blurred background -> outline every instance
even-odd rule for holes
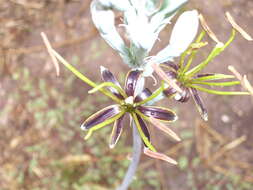
[[[109,150],[108,143],[111,126],[106,127],[98,131],[87,141],[82,140],[85,135],[78,126],[89,116],[112,102],[100,94],[88,95],[87,92],[90,88],[61,66],[60,77],[56,77],[54,68],[41,39],[40,32],[45,32],[58,52],[87,76],[96,82],[100,82],[100,65],[108,67],[118,78],[122,83],[128,69],[122,62],[118,55],[107,45],[99,35],[93,25],[90,17],[89,6],[90,0],[0,0],[0,190],[7,190],[104,190],[115,189],[121,182],[127,168],[132,149],[131,129],[126,122],[125,130],[116,148]],[[209,122],[202,122],[192,100],[184,104],[166,100],[162,101],[159,105],[166,105],[177,111],[180,120],[170,125],[180,136],[184,141],[176,143],[151,127],[153,143],[162,152],[178,160],[178,167],[164,162],[151,159],[143,155],[135,178],[130,189],[141,190],[249,190],[253,189],[253,116],[252,98],[248,97],[220,96],[205,94],[201,94],[209,112]],[[209,25],[224,43],[230,35],[231,27],[224,17],[225,11],[229,11],[244,29],[253,35],[253,0],[191,0],[183,10],[196,8],[204,15]],[[253,81],[252,44],[244,40],[241,36],[237,35],[236,39],[229,47],[206,68],[206,72],[213,72],[230,74],[227,69],[227,65],[233,65],[242,73],[248,75],[250,81]],[[153,51],[155,53],[168,43],[171,29],[176,19],[160,35],[161,41],[157,42]],[[205,58],[215,44],[207,38],[209,46],[202,49],[194,63]],[[242,90],[239,86],[225,90]],[[118,25],[121,21],[119,13],[116,19]]]

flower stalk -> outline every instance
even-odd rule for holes
[[[134,122],[132,122],[132,127],[133,145],[133,149],[131,162],[126,173],[124,178],[121,184],[116,190],[127,190],[132,181],[134,177],[139,164],[140,158],[142,151],[142,142],[139,134]]]

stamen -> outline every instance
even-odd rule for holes
[[[249,41],[253,41],[253,38],[244,30],[236,23],[234,19],[229,12],[226,12],[225,14],[227,19],[234,29],[240,33],[245,39]]]
[[[106,69],[104,66],[100,66],[100,70],[102,74]]]
[[[191,44],[191,48],[194,50],[197,50],[203,47],[208,45],[208,42],[198,42],[200,43],[195,43]]]
[[[146,155],[156,159],[158,159],[168,162],[172,164],[177,165],[177,162],[173,159],[169,157],[164,154],[156,152],[154,152],[148,149],[149,148],[144,148],[144,154],[146,154]]]
[[[252,96],[253,96],[253,88],[249,81],[248,80],[246,75],[244,75],[243,78],[243,84],[244,84],[246,89],[249,91]]]
[[[167,126],[160,122],[159,121],[159,120],[152,117],[149,118],[149,119],[152,124],[159,129],[169,135],[174,139],[177,141],[181,141],[180,137],[173,131]]]
[[[162,69],[156,64],[154,63],[150,65],[152,66],[152,67],[158,75],[159,76],[166,82],[170,85],[176,90],[181,93],[182,93],[182,89],[176,84],[176,80],[174,79],[170,79]]]
[[[239,81],[243,81],[242,80],[243,77],[241,75],[233,66],[229,65],[228,68],[235,76]]]
[[[207,24],[207,23],[202,14],[199,14],[199,18],[202,26],[204,30],[205,30],[212,40],[214,40],[217,44],[223,44],[217,37],[215,34]],[[224,45],[220,45],[222,46]]]
[[[253,88],[249,81],[248,80],[246,75],[244,75],[242,76],[234,67],[230,65],[229,67],[228,65],[228,68],[235,76],[241,83],[241,84],[253,97]]]
[[[134,99],[133,96],[131,96],[127,98],[126,97],[125,102],[127,104],[133,104],[134,103]]]
[[[175,100],[179,101],[182,97],[180,93],[176,93],[174,97]]]

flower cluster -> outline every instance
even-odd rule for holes
[[[81,126],[82,130],[87,131],[86,140],[90,137],[94,131],[111,124],[113,125],[109,143],[110,148],[114,148],[125,128],[132,128],[134,141],[133,145],[134,151],[133,159],[120,189],[126,189],[129,185],[136,170],[141,152],[140,136],[144,145],[144,154],[154,158],[166,161],[173,164],[178,164],[175,160],[157,151],[151,142],[151,137],[148,126],[148,122],[152,126],[171,136],[176,142],[181,140],[165,123],[177,121],[177,114],[168,108],[156,106],[152,105],[165,97],[169,98],[173,97],[180,102],[186,102],[192,97],[201,116],[204,120],[208,120],[208,115],[202,99],[199,95],[198,91],[221,95],[246,95],[253,94],[253,88],[250,84],[245,75],[241,76],[231,65],[230,69],[235,76],[216,73],[199,73],[234,40],[237,31],[246,39],[250,41],[253,40],[234,20],[230,14],[226,13],[227,18],[233,27],[231,35],[228,41],[223,45],[207,25],[203,17],[195,10],[183,12],[179,17],[173,28],[170,39],[169,44],[155,55],[150,55],[149,53],[157,40],[160,32],[171,20],[177,12],[188,0],[163,0],[160,6],[156,5],[161,1],[147,0],[93,0],[91,4],[91,11],[92,19],[101,36],[121,57],[124,63],[128,65],[131,69],[126,76],[124,88],[122,87],[112,73],[106,68],[101,66],[101,74],[103,82],[98,85],[81,73],[71,65],[52,48],[44,33],[42,37],[59,75],[59,70],[58,61],[62,64],[80,79],[93,88],[88,93],[93,93],[99,91],[114,101],[113,104],[102,109],[85,120]],[[191,69],[192,64],[197,52],[207,44],[203,39],[206,33],[217,43],[206,59]],[[121,12],[123,16],[121,26],[124,27],[129,43],[127,45],[115,27],[115,10]],[[240,92],[222,91],[206,88],[206,86],[215,86],[220,87],[237,85],[240,84],[249,92]],[[154,78],[157,84],[161,84],[153,93],[145,86],[145,78],[150,76]],[[204,30],[199,35],[193,44],[193,42],[198,32],[199,19]],[[124,120],[128,116],[130,116],[130,124],[126,126]],[[153,76],[154,71],[161,79],[160,83]],[[175,63],[174,59],[180,57],[179,63]],[[227,81],[235,78],[239,80]]]
[[[160,32],[170,21],[177,12],[188,0],[164,0],[159,8],[155,1],[147,0],[126,0],[122,1],[116,0],[94,0],[91,4],[92,19],[100,34],[111,47],[117,51],[125,63],[131,67],[126,77],[124,88],[123,89],[119,83],[111,72],[106,67],[101,67],[101,74],[103,82],[98,85],[82,74],[65,60],[55,51],[49,46],[44,38],[50,54],[54,59],[59,61],[63,64],[80,79],[89,85],[94,88],[88,92],[92,93],[99,91],[112,99],[115,103],[97,112],[84,121],[80,128],[88,132],[85,139],[89,138],[93,132],[107,125],[114,123],[109,144],[110,148],[114,147],[118,141],[124,128],[124,119],[128,114],[135,125],[128,126],[136,127],[145,146],[144,153],[152,157],[167,161],[176,165],[176,161],[161,153],[158,153],[152,144],[147,124],[148,123],[169,135],[179,142],[180,138],[164,123],[177,121],[177,114],[168,108],[153,106],[152,104],[158,101],[164,97],[174,97],[177,101],[186,102],[192,97],[202,118],[207,121],[208,115],[202,99],[199,95],[198,91],[221,95],[249,95],[249,92],[231,92],[215,90],[206,88],[206,86],[216,86],[220,87],[237,85],[242,83],[245,88],[253,91],[246,78],[236,77],[240,80],[224,81],[223,80],[236,78],[232,75],[228,75],[217,73],[199,73],[234,40],[236,31],[240,32],[246,39],[251,40],[253,39],[238,26],[229,14],[226,14],[233,28],[230,38],[225,44],[221,43],[206,24],[196,10],[191,11],[187,11],[180,15],[172,31],[170,42],[166,47],[153,56],[148,55],[157,39]],[[199,64],[192,68],[191,67],[197,52],[208,43],[202,41],[206,33],[218,43],[206,58]],[[121,37],[116,29],[114,19],[114,9],[123,13],[123,26],[129,39],[129,48]],[[152,92],[147,88],[145,88],[145,77],[149,76],[153,76],[153,70],[162,78],[161,85],[156,91]],[[204,29],[193,43],[198,31],[199,18]],[[181,57],[178,63],[173,62],[175,57]]]

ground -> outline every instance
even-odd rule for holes
[[[100,81],[99,70],[100,65],[110,68],[122,82],[128,69],[122,62],[118,55],[108,46],[98,34],[92,23],[89,11],[90,0],[47,0],[43,1],[35,0],[10,0],[0,2],[0,118],[0,189],[6,190],[55,189],[74,189],[91,190],[114,189],[121,181],[129,163],[129,157],[131,153],[131,129],[127,127],[118,145],[112,151],[108,146],[110,127],[100,130],[88,141],[83,140],[84,134],[79,127],[83,120],[92,113],[111,103],[99,94],[91,95],[86,94],[90,87],[84,84],[61,66],[60,76],[56,77],[54,68],[41,40],[40,32],[45,32],[54,46],[63,56],[94,81]],[[170,125],[184,140],[179,143],[175,143],[158,131],[152,130],[152,138],[155,145],[158,149],[179,161],[178,167],[142,156],[141,163],[131,189],[212,190],[224,189],[233,190],[249,190],[253,188],[253,167],[252,124],[253,118],[252,97],[228,97],[205,94],[201,94],[208,109],[209,121],[204,123],[200,118],[192,102],[184,104],[176,104],[172,101],[165,100],[159,105],[166,105],[177,111],[180,120]],[[225,11],[229,11],[240,25],[253,36],[253,2],[249,0],[223,0],[211,1],[191,0],[184,10],[196,8],[203,14],[210,26],[221,41],[226,41],[230,35],[231,27],[224,17]],[[247,75],[250,81],[253,81],[252,49],[253,45],[237,35],[234,42],[205,69],[209,72],[216,72],[229,74],[228,65],[233,65],[242,73]],[[171,26],[169,26],[161,33],[160,40],[152,52],[156,52],[168,43]],[[205,57],[215,43],[206,38],[209,44],[195,61],[196,63]],[[121,23],[120,14],[117,18],[117,23]],[[242,90],[238,85],[235,90]]]

